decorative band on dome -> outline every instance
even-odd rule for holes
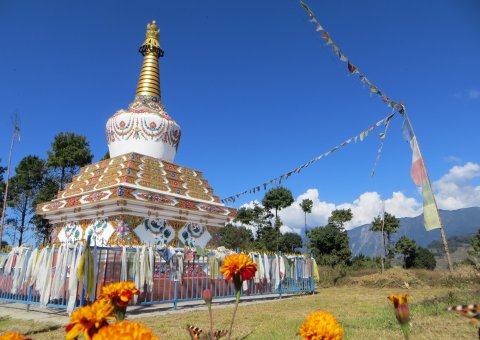
[[[160,102],[160,98],[156,97],[156,96],[138,95],[135,97],[135,101],[144,101]],[[144,102],[144,103],[145,104],[147,102]]]

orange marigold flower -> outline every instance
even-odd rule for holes
[[[398,308],[399,305],[408,303],[409,295],[407,294],[402,295],[398,295],[390,294],[388,297],[389,300],[393,303],[395,308]]]
[[[23,338],[25,337],[21,334],[16,332],[10,331],[0,334],[0,340],[30,340],[30,338]]]
[[[114,309],[113,305],[100,301],[94,302],[94,304],[82,307],[72,312],[70,319],[70,323],[65,327],[66,333],[66,339],[76,339],[82,332],[85,339],[90,340],[97,331],[108,324],[107,320],[113,319],[112,313]]]
[[[221,273],[226,276],[227,281],[235,278],[236,275],[241,281],[250,280],[254,276],[257,269],[256,265],[249,257],[244,254],[232,254],[225,257],[225,258],[221,267],[220,270]]]
[[[312,340],[339,340],[343,339],[343,329],[337,321],[331,314],[327,312],[322,310],[318,310],[309,314],[304,322],[300,328],[298,333],[303,339]]]
[[[93,336],[93,340],[110,340],[119,339],[142,340],[159,340],[159,338],[153,334],[153,333],[149,328],[145,328],[143,324],[135,322],[127,321],[121,321],[110,325],[101,329]]]
[[[410,319],[410,313],[408,303],[409,296],[406,294],[402,295],[398,295],[390,294],[387,298],[393,303],[395,315],[398,321],[401,325],[407,325]]]
[[[118,282],[116,283],[112,283],[102,288],[102,293],[99,299],[106,299],[112,302],[114,306],[126,307],[129,303],[133,296],[139,294],[139,290],[135,286],[134,282]]]

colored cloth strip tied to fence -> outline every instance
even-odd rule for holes
[[[202,249],[147,246],[115,248],[103,247],[90,247],[79,244],[62,244],[58,246],[32,249],[27,247],[14,247],[0,264],[0,301],[8,301],[66,309],[70,314],[75,308],[93,302],[104,286],[113,282],[126,281],[133,282],[140,292],[139,296],[134,299],[133,304],[146,305],[165,303],[173,303],[175,308],[177,301],[203,300],[202,291],[210,288],[216,298],[235,297],[235,290],[231,282],[227,282],[219,270],[226,256],[235,252],[221,247],[209,250]],[[262,253],[250,253],[250,258],[257,264],[258,272],[252,280],[245,281],[242,288],[244,295],[258,295],[312,292],[318,279],[318,273],[314,259],[300,255],[269,255]]]

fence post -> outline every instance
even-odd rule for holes
[[[282,279],[279,274],[280,281],[279,282],[279,289],[278,287],[279,293],[279,297],[281,300],[282,296]],[[277,269],[280,273],[280,259],[282,255],[282,252],[280,251],[278,251],[278,258],[277,265]],[[285,278],[285,274],[284,272],[284,276]]]
[[[174,300],[173,309],[176,310],[177,308],[177,302],[178,286],[178,281],[175,281],[174,294]]]
[[[31,286],[29,286],[28,294],[27,299],[27,305],[26,309],[28,313],[30,310],[30,305],[31,297],[33,286],[32,284]]]
[[[314,274],[314,270],[315,260],[314,262],[312,258],[311,261],[311,274],[310,281],[311,289],[311,293],[314,294],[315,290],[315,285]]]
[[[85,292],[84,286],[82,281],[81,286],[82,287],[80,298],[80,307],[82,307],[84,302]],[[80,282],[79,283],[80,285]]]

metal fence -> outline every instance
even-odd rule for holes
[[[153,264],[151,268],[150,283],[138,287],[141,293],[132,304],[139,305],[149,305],[167,303],[172,303],[175,310],[178,302],[199,300],[203,299],[202,293],[204,289],[211,289],[214,298],[235,297],[235,290],[232,282],[227,282],[220,276],[212,274],[212,270],[209,265],[210,256],[194,256],[191,260],[183,262],[183,272],[179,277],[177,265],[171,261],[167,261],[155,251]],[[253,296],[276,294],[280,295],[288,293],[314,292],[315,286],[313,271],[314,262],[310,259],[303,259],[299,257],[288,263],[288,269],[281,280],[268,280],[264,278],[251,279],[242,289],[242,295]],[[95,294],[88,296],[84,282],[79,282],[73,294],[74,308],[91,303],[95,296],[100,294],[102,287],[110,283],[120,281],[122,269],[122,248],[96,247],[96,253]],[[20,270],[20,274],[13,269],[8,275],[2,269],[0,272],[0,301],[23,303],[27,305],[40,305],[41,294],[34,282],[25,280],[25,270]],[[50,289],[46,306],[57,308],[66,309],[69,301],[72,301],[72,290],[69,291],[70,266],[57,267],[58,252],[56,249],[52,263],[51,281],[58,270],[64,270],[63,282],[55,293]],[[127,281],[135,282],[135,274],[130,269],[127,273]],[[273,261],[276,256],[269,256],[269,261]],[[127,254],[136,250],[128,248]],[[27,257],[31,256],[32,251],[28,251]],[[133,261],[131,255],[128,261]]]

